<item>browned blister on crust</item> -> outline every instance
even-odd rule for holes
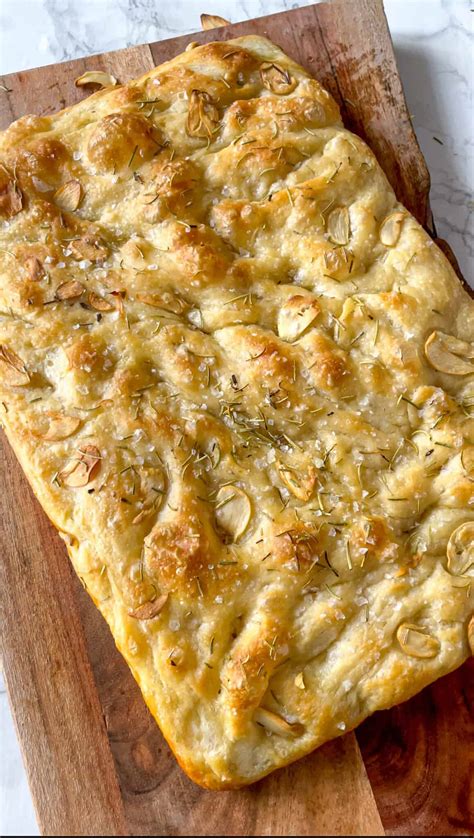
[[[100,73],[80,80],[108,87],[58,115],[22,118],[0,136],[0,383],[3,423],[36,494],[65,539],[75,568],[108,622],[152,712],[184,769],[195,781],[212,788],[237,787],[253,781],[360,723],[368,714],[405,699],[463,662],[473,649],[474,431],[474,306],[439,250],[395,197],[370,149],[342,126],[336,104],[322,87],[266,39],[248,37],[196,47],[124,87]]]

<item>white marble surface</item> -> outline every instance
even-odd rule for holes
[[[439,235],[447,239],[455,251],[467,279],[473,280],[474,239],[472,226],[474,166],[474,111],[472,98],[474,21],[473,3],[468,0],[384,0],[410,113],[432,177],[431,201]],[[293,0],[174,0],[164,3],[160,0],[0,0],[0,74],[39,65],[173,36],[199,29],[199,12],[212,12],[237,21],[307,4]],[[5,692],[0,677],[0,835],[32,835],[38,832]]]

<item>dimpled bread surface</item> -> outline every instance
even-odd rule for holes
[[[55,115],[22,117],[0,136],[0,397],[3,425],[38,499],[64,539],[77,574],[106,619],[150,709],[184,770],[198,783],[211,788],[237,787],[254,781],[357,725],[371,713],[404,700],[466,660],[472,647],[474,496],[474,305],[439,249],[397,200],[371,150],[342,126],[337,105],[318,83],[265,38],[249,37],[193,48],[128,85],[108,88]]]

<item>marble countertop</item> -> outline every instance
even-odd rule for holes
[[[474,22],[473,3],[468,0],[384,0],[401,75],[413,123],[431,174],[431,201],[438,234],[450,243],[466,278],[474,285],[474,233],[472,224],[474,167],[474,111],[472,94]],[[203,11],[222,15],[234,22],[305,5],[304,0],[180,0],[164,4],[157,0],[0,0],[0,74],[49,63],[175,36],[199,29],[199,14]],[[0,835],[35,835],[39,834],[3,683],[0,675]]]

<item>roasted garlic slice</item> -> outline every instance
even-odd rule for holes
[[[160,614],[167,602],[169,597],[168,592],[158,597],[141,605],[132,611],[128,612],[130,616],[136,619],[145,621],[153,619]]]
[[[104,243],[95,234],[86,234],[79,238],[72,240],[70,244],[70,249],[75,259],[82,260],[88,260],[92,262],[98,261],[107,257],[108,251]]]
[[[474,445],[469,445],[462,449],[460,456],[461,464],[466,474],[471,477],[474,477]]]
[[[94,70],[92,71],[87,71],[75,80],[75,85],[79,87],[90,85],[98,85],[103,88],[117,85],[117,79],[112,75],[103,71]]]
[[[314,298],[308,295],[294,295],[286,300],[279,311],[277,327],[279,337],[283,340],[290,342],[297,340],[313,323],[321,311],[318,301]]]
[[[397,639],[403,651],[410,656],[420,658],[431,658],[437,655],[440,648],[440,644],[438,640],[427,632],[424,628],[413,624],[403,623],[398,628],[396,633]]]
[[[57,441],[65,439],[69,437],[76,432],[81,424],[81,420],[79,418],[57,413],[50,417],[48,429],[42,438],[48,441]]]
[[[354,260],[354,257],[350,250],[343,246],[336,246],[332,249],[324,252],[325,273],[331,278],[340,281],[347,278],[351,272]]]
[[[252,512],[251,502],[247,494],[240,488],[232,484],[221,487],[216,498],[215,517],[219,528],[232,538],[233,541],[237,541],[245,532],[249,524]]]
[[[454,530],[449,539],[447,547],[447,570],[454,575],[462,575],[471,569],[474,569],[474,521],[470,521],[462,524]]]
[[[137,300],[150,306],[171,312],[177,315],[182,314],[186,307],[183,301],[177,297],[168,293],[139,292],[135,295]]]
[[[6,218],[10,218],[18,214],[23,208],[23,195],[16,181],[12,180],[7,182],[4,187],[0,184],[0,216],[5,216]]]
[[[191,92],[189,103],[188,115],[186,125],[186,129],[189,135],[198,137],[211,139],[213,135],[217,130],[219,126],[219,114],[218,109],[214,101],[208,92],[196,89]]]
[[[116,310],[116,306],[107,300],[103,297],[99,295],[94,292],[90,292],[87,299],[89,305],[95,310],[101,312],[108,312]]]
[[[76,300],[81,297],[85,289],[83,284],[75,280],[68,280],[57,287],[55,296],[58,301],[65,301]]]
[[[385,218],[380,227],[379,234],[380,241],[384,246],[391,247],[395,247],[399,239],[403,222],[406,216],[404,212],[396,211],[391,213]]]
[[[66,466],[57,475],[57,479],[62,486],[66,486],[70,488],[80,488],[85,486],[93,479],[101,461],[101,455],[99,449],[95,446],[91,444],[87,444],[78,449],[77,456],[74,456]]]
[[[204,31],[214,29],[220,27],[229,25],[231,22],[218,15],[213,15],[204,13],[200,15],[201,26]]]
[[[434,331],[427,339],[425,345],[425,353],[428,360],[433,368],[444,373],[455,375],[467,375],[474,372],[474,365],[466,359],[474,359],[474,345],[439,331]]]
[[[304,726],[300,723],[290,723],[280,716],[262,707],[258,707],[254,714],[254,721],[273,733],[288,738],[296,738],[302,735],[305,730]]]
[[[331,241],[338,245],[346,245],[349,243],[350,235],[350,219],[347,207],[337,207],[330,212],[327,218],[326,227],[328,235]]]
[[[312,464],[306,465],[298,464],[295,468],[283,462],[277,464],[277,470],[280,478],[288,490],[299,500],[304,502],[308,501],[314,492],[317,476],[317,470]]]
[[[297,82],[291,75],[288,70],[284,69],[274,62],[263,62],[260,68],[260,73],[263,85],[272,92],[279,95],[286,95],[290,93],[295,89]]]
[[[82,198],[82,187],[79,181],[72,179],[58,188],[54,194],[53,199],[56,205],[62,210],[66,212],[73,212],[78,208]]]
[[[0,344],[0,376],[6,384],[13,386],[24,386],[30,384],[30,376],[25,365],[21,359],[14,351],[10,349],[4,344]]]
[[[45,270],[42,262],[38,258],[34,256],[29,256],[24,263],[24,267],[29,279],[34,282],[39,281],[45,277]]]

